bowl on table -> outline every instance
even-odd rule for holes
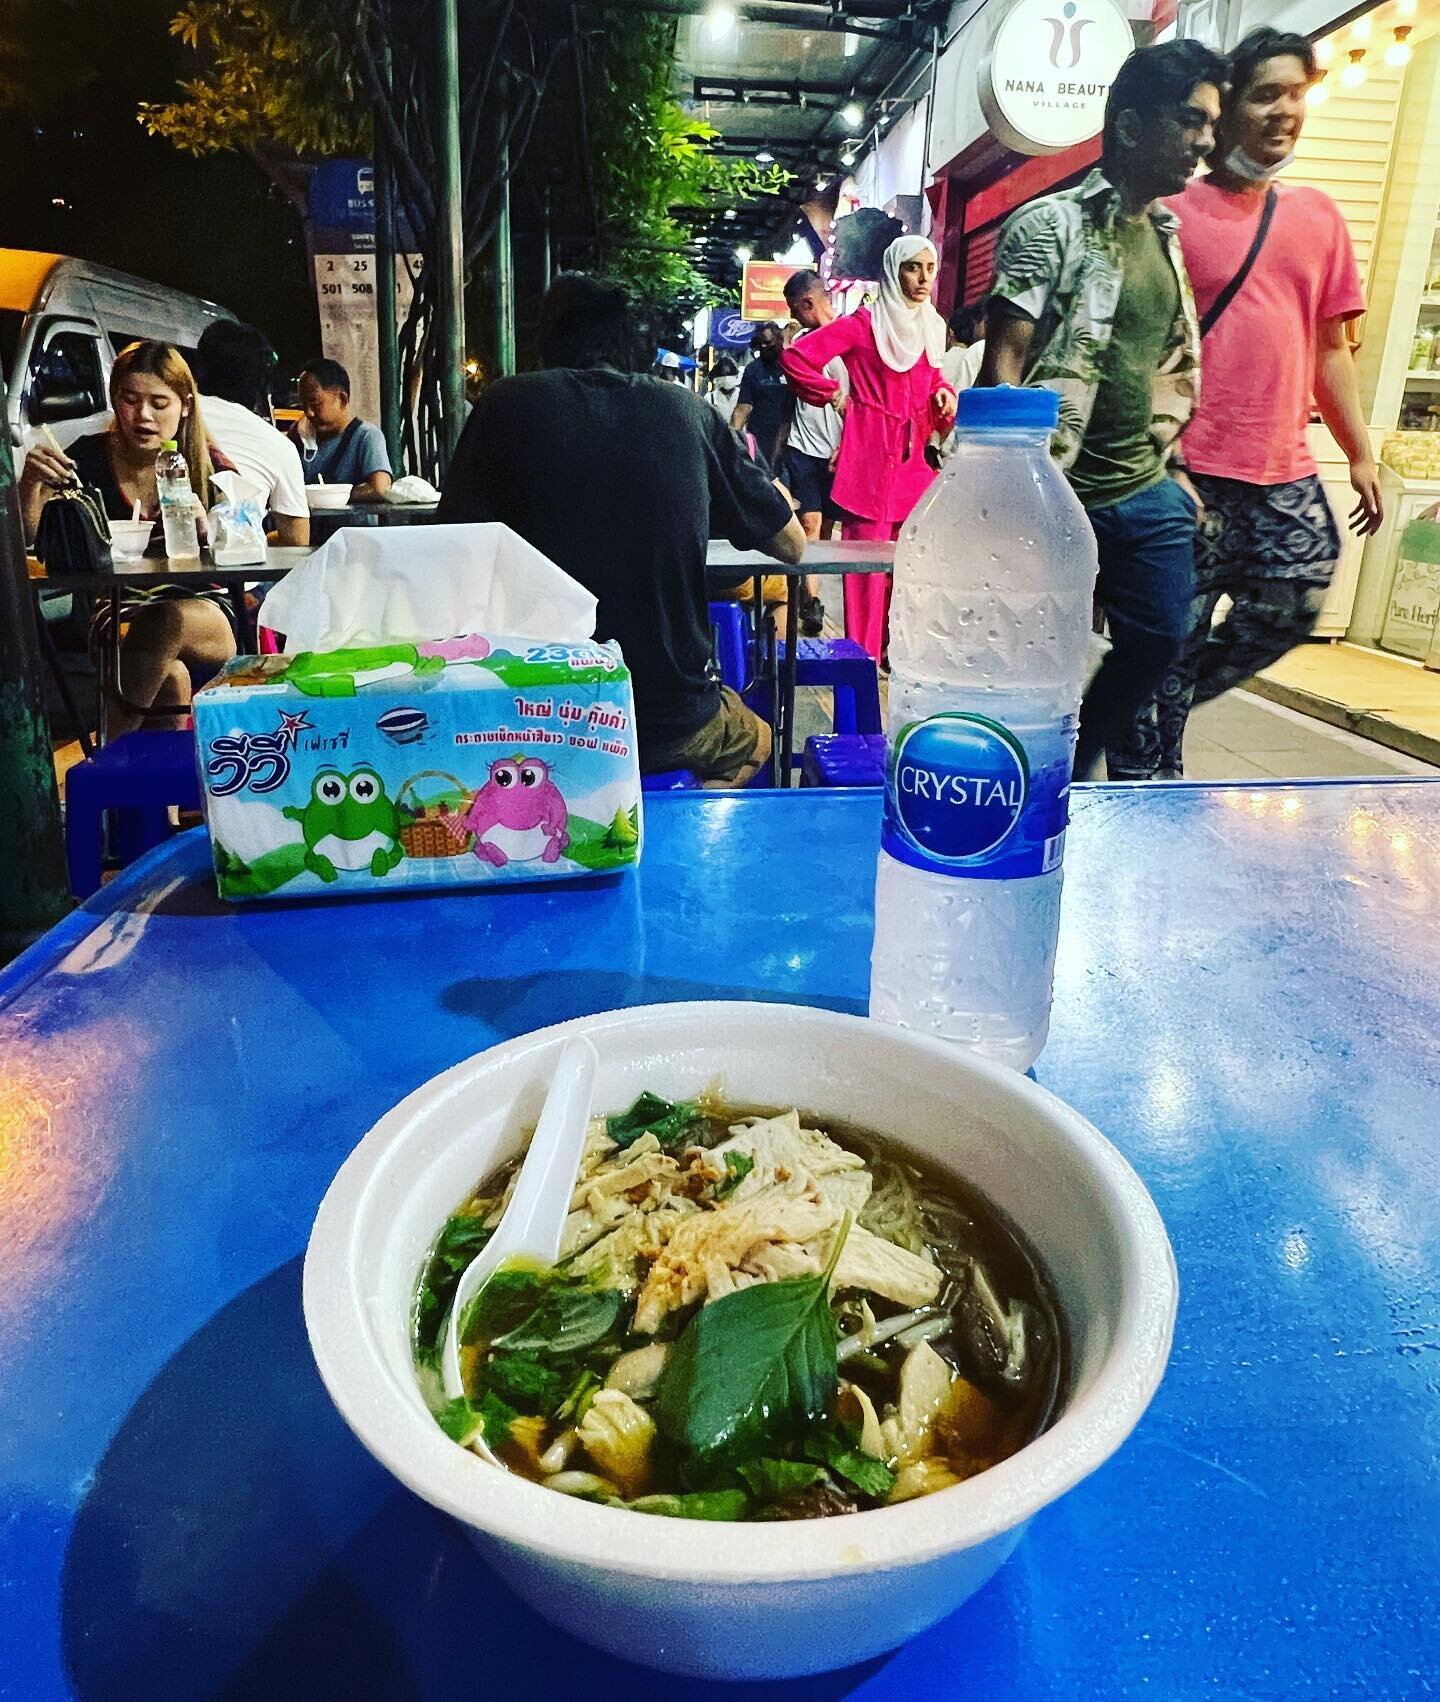
[[[612,1653],[678,1673],[734,1679],[790,1676],[845,1666],[893,1648],[950,1613],[994,1575],[1034,1515],[1098,1468],[1132,1431],[1159,1383],[1168,1356],[1179,1293],[1165,1228],[1144,1186],[1120,1154],[1080,1115],[1025,1077],[923,1036],[829,1011],[752,1003],[707,1002],[644,1007],[583,1018],[499,1045],[432,1079],[380,1120],[342,1166],[317,1215],[304,1266],[304,1309],[313,1352],[332,1399],[361,1442],[416,1494],[456,1517],[503,1578],[546,1619]],[[872,1131],[975,1186],[1017,1226],[1044,1263],[1066,1324],[1069,1372],[1050,1427],[1003,1463],[931,1496],[845,1517],[774,1523],[695,1523],[582,1502],[492,1465],[446,1438],[425,1406],[412,1362],[409,1322],[416,1283],[439,1226],[481,1179],[516,1152],[536,1120],[559,1048],[572,1033],[587,1034],[600,1054],[595,1111],[620,1111],[645,1088],[675,1099],[715,1086],[728,1103],[786,1107]]]
[[[109,521],[113,559],[136,560],[143,556],[153,532],[153,523],[148,520],[135,521],[126,519]]]
[[[343,508],[349,504],[353,485],[348,483],[338,484],[309,485],[305,487],[308,508],[312,511],[322,511]]]

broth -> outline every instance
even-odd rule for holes
[[[411,1321],[417,1371],[436,1419],[461,1443],[480,1437],[508,1468],[561,1491],[643,1512],[723,1519],[805,1518],[864,1510],[948,1487],[1010,1456],[1048,1426],[1067,1373],[1063,1320],[1040,1261],[1013,1224],[978,1192],[878,1136],[834,1122],[707,1101],[677,1107],[644,1094],[626,1114],[594,1120],[559,1263],[546,1269],[511,1262],[488,1281],[462,1321],[464,1399],[446,1403],[437,1368],[450,1303],[461,1275],[498,1222],[520,1158],[490,1174],[447,1221],[423,1268]]]

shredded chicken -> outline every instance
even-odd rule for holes
[[[856,1218],[867,1202],[874,1182],[861,1156],[843,1147],[818,1130],[801,1128],[798,1110],[770,1118],[758,1118],[733,1126],[728,1140],[710,1152],[715,1176],[723,1176],[725,1152],[743,1153],[754,1160],[754,1168],[736,1189],[734,1197],[742,1201],[772,1186],[805,1177],[814,1183],[817,1194],[840,1214],[848,1211]]]
[[[669,1313],[710,1293],[712,1281],[727,1294],[738,1286],[733,1277],[751,1255],[767,1245],[810,1241],[834,1226],[834,1208],[776,1187],[736,1202],[683,1219],[671,1233],[665,1247],[648,1274],[635,1306],[634,1329],[639,1334],[654,1334]]]
[[[907,1466],[929,1455],[937,1421],[948,1399],[955,1374],[952,1368],[928,1342],[922,1342],[910,1351],[900,1371],[898,1405],[895,1413],[884,1421],[881,1427],[886,1456],[901,1467]]]

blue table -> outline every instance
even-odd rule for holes
[[[718,1702],[719,1698],[1001,1699],[1408,1698],[1440,1684],[1440,1117],[1440,782],[1081,789],[1071,847],[1054,1034],[1037,1074],[1105,1128],[1145,1176],[1173,1233],[1184,1291],[1171,1370],[1139,1432],[1099,1475],[1039,1519],[1013,1561],[960,1613],[886,1662],[815,1680],[741,1690],[674,1681],[593,1653],[540,1623],[491,1577],[458,1532],[369,1461],[333,1412],[310,1362],[299,1307],[300,1260],[313,1212],[340,1159],[377,1115],[435,1071],[504,1036],[603,1006],[698,996],[776,997],[860,1011],[865,997],[878,803],[873,793],[647,797],[649,841],[638,877],[560,889],[228,910],[214,900],[199,833],[152,853],[0,979],[0,1694],[26,1702],[230,1698],[269,1702],[455,1702],[466,1697]]]

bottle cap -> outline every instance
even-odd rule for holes
[[[981,388],[972,387],[962,392],[958,398],[957,425],[961,430],[1053,430],[1059,422],[1059,394],[1053,390],[1030,387],[997,386]]]
[[[171,439],[162,440],[161,447],[162,451],[174,451],[178,449],[178,445],[177,440]]]

